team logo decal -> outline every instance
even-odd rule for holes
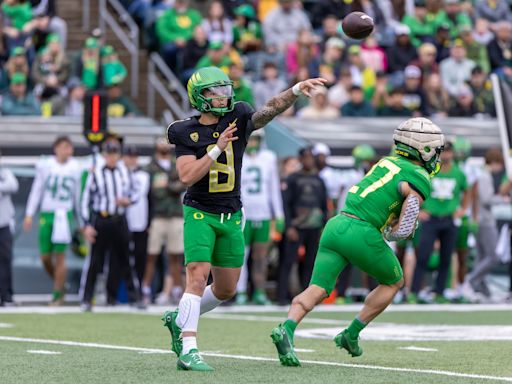
[[[219,132],[213,132],[213,138],[218,138],[220,136]]]
[[[196,132],[194,132],[190,134],[190,137],[192,141],[197,143],[199,139],[199,134]]]

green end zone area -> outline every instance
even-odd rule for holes
[[[175,355],[170,353],[170,341],[168,329],[164,328],[158,314],[142,314],[131,311],[124,313],[69,313],[39,314],[28,309],[22,313],[0,313],[0,354],[1,358],[0,383],[223,383],[369,383],[481,383],[512,382],[512,311],[450,312],[446,311],[414,312],[387,312],[362,333],[363,357],[353,359],[345,352],[335,348],[330,336],[340,331],[355,315],[350,312],[313,312],[297,330],[296,345],[303,368],[285,368],[280,366],[269,336],[272,328],[285,317],[285,312],[215,312],[200,320],[198,344],[207,362],[217,370],[211,373],[177,372]]]

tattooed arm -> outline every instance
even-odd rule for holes
[[[313,79],[309,79],[301,82],[272,98],[259,110],[254,113],[252,117],[252,121],[256,129],[262,128],[277,116],[293,105],[297,99],[298,95],[303,94],[309,97],[311,96],[311,91],[317,86],[322,86],[327,80],[320,78]]]

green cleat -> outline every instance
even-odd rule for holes
[[[409,304],[418,304],[418,298],[416,294],[414,293],[410,293],[407,295],[406,302]]]
[[[271,336],[272,340],[276,347],[281,365],[286,366],[301,366],[300,362],[297,357],[294,350],[293,339],[287,332],[283,326],[284,325],[280,324],[272,330]]]
[[[183,355],[178,358],[177,365],[177,370],[194,371],[200,371],[204,372],[209,371],[214,371],[214,369],[205,362],[202,358],[197,349],[193,349],[187,354]]]
[[[264,292],[258,292],[253,295],[253,303],[257,305],[271,305],[272,303]]]
[[[434,299],[434,303],[439,304],[448,304],[452,303],[451,300],[448,299],[442,295],[436,295]]]
[[[362,348],[358,344],[358,339],[352,339],[348,333],[349,331],[345,330],[335,336],[334,341],[338,348],[347,350],[352,357],[356,357],[361,356],[363,352]]]
[[[161,319],[164,321],[164,325],[168,328],[171,334],[171,350],[179,357],[182,351],[183,346],[182,341],[181,328],[177,326],[176,321],[178,314],[178,310],[177,308],[174,312],[166,311]]]
[[[236,295],[235,304],[238,305],[247,305],[249,304],[249,300],[248,296],[245,292],[241,292]]]

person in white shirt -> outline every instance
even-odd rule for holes
[[[271,220],[275,219],[275,230],[282,233],[284,229],[284,215],[278,168],[276,155],[272,152],[261,147],[263,138],[263,131],[255,131],[249,138],[242,166],[241,185],[241,194],[244,210],[245,225],[244,229],[245,245],[245,260],[237,286],[237,292],[236,303],[240,305],[247,304],[249,300],[247,293],[247,287],[249,278],[247,262],[249,255],[252,259],[251,272],[251,279],[254,287],[252,300],[255,304],[262,305],[270,303],[265,292],[265,286],[267,279],[267,258],[269,249],[271,228]]]
[[[137,285],[140,287],[144,274],[146,264],[147,254],[149,215],[149,201],[150,179],[149,173],[139,166],[139,153],[137,148],[132,145],[128,145],[123,150],[123,161],[129,173],[133,187],[137,192],[139,199],[133,204],[127,207],[126,214],[128,228],[131,233],[130,250],[130,265],[135,271],[137,278]]]
[[[26,232],[31,231],[34,216],[39,210],[39,246],[42,264],[54,283],[53,295],[51,305],[60,305],[63,301],[66,278],[66,272],[65,253],[68,246],[71,242],[71,224],[73,220],[73,211],[79,212],[80,186],[81,169],[77,161],[72,158],[74,149],[71,140],[66,136],[58,136],[53,145],[54,156],[42,159],[36,166],[36,173],[29,196],[23,225]]]

